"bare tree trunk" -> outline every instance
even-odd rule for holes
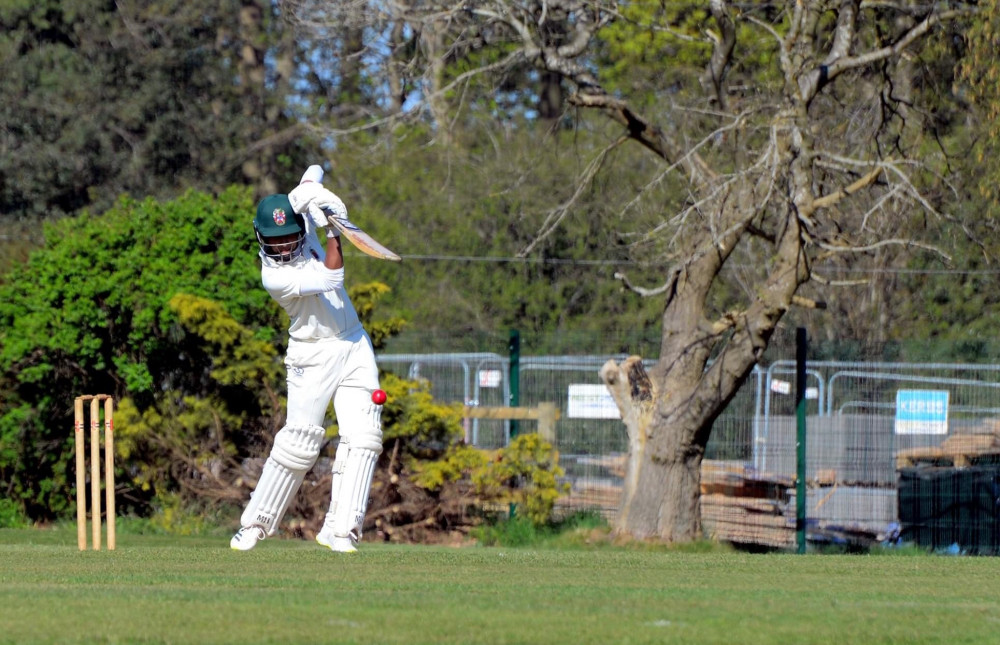
[[[362,29],[354,26],[349,26],[344,29],[341,35],[342,42],[341,57],[341,72],[340,99],[345,102],[353,104],[363,104],[362,91],[363,82],[362,57],[365,51]]]
[[[403,63],[399,60],[400,56],[399,52],[405,45],[404,26],[400,21],[393,24],[390,37],[390,46],[392,54],[389,58],[386,71],[388,85],[390,89],[390,113],[400,113],[406,100],[406,92],[401,71]]]
[[[540,80],[540,86],[538,106],[539,118],[546,126],[546,130],[551,130],[558,127],[558,122],[563,113],[565,98],[561,83],[562,76],[553,72],[542,72]]]
[[[649,375],[639,357],[630,357],[619,366],[610,360],[602,369],[602,378],[619,407],[630,440],[623,502],[614,526],[617,532],[640,538],[656,538],[668,541],[688,541],[702,537],[699,507],[702,459],[715,421],[749,376],[799,288],[810,277],[804,251],[805,239],[797,218],[789,216],[775,242],[775,254],[756,300],[746,309],[712,324],[705,318],[710,290],[738,239],[755,215],[746,210],[756,202],[751,174],[718,205],[719,221],[728,223],[728,234],[715,237],[709,247],[674,272],[666,293],[660,359]],[[798,155],[806,139],[790,122],[781,122],[778,129],[788,134],[787,154]]]
[[[266,75],[264,67],[264,49],[259,42],[259,35],[261,31],[262,16],[260,7],[253,0],[245,1],[241,5],[239,23],[241,44],[239,70],[243,91],[243,113],[249,122],[257,121],[263,111],[263,87]],[[259,155],[254,155],[244,160],[242,167],[243,174],[252,184],[260,183],[264,174]]]
[[[244,114],[247,122],[257,128],[262,135],[257,144],[250,149],[241,166],[242,172],[249,183],[256,185],[259,194],[277,193],[278,187],[275,175],[275,160],[274,145],[271,141],[278,128],[281,112],[277,106],[268,104],[268,98],[272,93],[266,88],[267,72],[264,58],[267,51],[264,26],[266,5],[262,6],[257,0],[243,0],[240,12],[240,32],[241,48],[239,72],[243,89]],[[279,80],[287,84],[288,76],[280,77],[291,72],[290,54],[285,48],[277,52],[276,69]],[[275,90],[279,96],[284,94],[279,90]]]
[[[437,21],[429,21],[424,23],[421,35],[421,45],[428,63],[427,73],[429,86],[427,101],[430,111],[437,126],[437,137],[444,144],[450,144],[451,140],[448,113],[448,106],[444,91],[443,82],[446,69],[446,57],[445,36],[447,32],[447,26]]]
[[[621,408],[629,440],[629,449],[623,498],[615,524],[617,532],[641,539],[655,538],[671,541],[689,541],[700,537],[701,529],[699,509],[700,489],[700,468],[703,451],[691,450],[685,438],[691,434],[691,428],[673,424],[669,417],[661,414],[662,404],[653,409],[657,390],[646,371],[640,357],[630,357],[619,366],[613,361],[607,362],[600,373]]]

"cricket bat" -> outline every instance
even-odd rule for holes
[[[337,229],[340,233],[356,247],[364,253],[375,258],[393,261],[401,261],[401,257],[377,241],[347,218],[337,216],[327,211],[327,218],[331,225]]]

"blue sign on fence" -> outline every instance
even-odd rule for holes
[[[948,434],[947,422],[949,391],[913,390],[897,390],[896,402],[895,434]]]

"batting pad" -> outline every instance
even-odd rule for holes
[[[270,454],[266,461],[260,478],[247,507],[241,517],[242,526],[262,526],[270,537],[274,535],[291,500],[299,489],[306,472],[314,465],[325,436],[325,430],[318,426],[285,426],[277,434]]]
[[[325,439],[325,429],[319,426],[304,425],[302,426],[285,426],[276,434],[270,457],[279,463],[294,471],[308,471],[314,464]]]
[[[362,527],[368,502],[368,497],[379,452],[363,447],[351,446],[348,453],[344,471],[340,485],[333,526],[334,535],[338,537],[349,537],[356,542],[361,541]]]

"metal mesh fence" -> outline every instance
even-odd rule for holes
[[[806,381],[807,532],[811,541],[853,545],[900,540],[976,553],[1000,552],[1000,360],[989,361],[989,352],[978,352],[986,362],[908,362],[926,349],[839,343],[810,347]],[[559,409],[553,440],[572,492],[561,501],[563,508],[593,508],[613,518],[620,500],[627,444],[624,427],[599,378],[603,363],[643,351],[655,356],[655,342],[647,336],[593,337],[579,335],[521,339],[519,360],[511,363],[510,338],[489,337],[482,352],[380,353],[380,367],[406,377],[428,379],[436,398],[472,406],[518,406],[528,408],[550,403]],[[794,347],[779,338],[714,425],[703,465],[702,516],[708,537],[780,548],[795,545],[796,415]],[[485,449],[503,446],[515,433],[535,430],[533,421],[467,419],[466,440]],[[447,338],[437,337],[416,346],[449,346]],[[469,337],[453,344],[468,350]],[[646,358],[648,368],[657,358]],[[556,347],[561,353],[543,353]]]

